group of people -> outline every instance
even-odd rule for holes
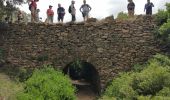
[[[134,4],[133,0],[128,0],[129,4],[128,2],[127,8],[129,17],[133,17],[134,16],[135,8],[135,2]],[[144,7],[144,13],[146,10],[146,15],[152,15],[152,7],[154,7],[154,5],[151,1],[150,3],[150,0],[147,0],[147,2]]]
[[[32,0],[29,5],[29,8],[31,12],[31,22],[36,22],[38,17],[37,6],[36,2],[40,1],[38,0]],[[92,8],[87,4],[86,5],[86,0],[84,0],[83,3],[83,5],[79,8],[81,9],[79,9],[82,14],[82,15],[84,19],[85,22],[89,17],[89,12],[90,12]],[[51,8],[54,6],[50,5],[49,4],[49,8],[48,8],[46,13],[47,15],[47,19],[44,21],[47,23],[53,23],[54,13],[53,9]],[[60,5],[62,4],[58,4],[57,15],[58,13],[58,22],[64,23],[63,22],[64,18],[66,11],[65,13],[65,9]],[[76,20],[76,9],[74,5],[75,3],[75,1],[73,1],[75,0],[71,1],[71,5],[69,7],[68,11],[71,15],[72,16],[72,20],[70,21],[75,22]]]
[[[30,4],[29,3],[29,8],[31,12],[31,22],[39,21],[39,14],[38,14],[40,10],[36,8],[38,7],[37,6],[36,2],[40,1],[38,0],[32,0]],[[90,12],[92,8],[86,3],[86,0],[83,0],[83,5],[79,8],[81,9],[79,9],[82,14],[82,15],[84,19],[85,22],[89,17],[89,12]],[[58,16],[58,22],[63,22],[65,14],[66,13],[64,8],[60,5],[62,4],[58,4],[57,14]],[[128,0],[129,4],[128,2],[127,8],[129,17],[133,17],[134,16],[135,8],[135,2],[134,4],[133,0]],[[75,5],[75,1],[73,0],[71,2],[71,6],[70,4],[68,11],[71,15],[72,16],[72,20],[70,21],[75,22],[76,20],[76,9],[74,5]],[[53,9],[51,8],[54,6],[49,5],[49,8],[47,10],[46,15],[47,13],[47,18],[45,22],[48,23],[53,23],[54,13]],[[151,2],[149,1],[151,0],[147,0],[147,4],[146,2],[144,9],[144,13],[146,10],[146,15],[152,15],[152,7],[154,7],[153,3]]]

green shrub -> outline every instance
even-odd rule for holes
[[[169,87],[165,87],[157,93],[157,97],[158,96],[170,97],[170,88]]]
[[[162,41],[161,40],[161,44],[166,45],[170,45],[170,20],[168,20],[168,22],[163,24],[159,29],[159,34]]]
[[[29,78],[25,83],[25,88],[24,92],[19,94],[18,96],[18,100],[75,100],[76,98],[74,92],[75,94],[75,89],[72,85],[68,77],[64,76],[64,74],[59,71],[56,71],[52,68],[47,67],[40,69],[38,71],[38,69],[34,71],[32,77]]]
[[[141,65],[140,64],[136,64],[132,67],[132,71],[137,72],[139,72],[143,70],[146,66],[145,64]]]
[[[128,14],[123,12],[120,12],[119,14],[118,12],[117,19],[122,19],[120,20],[126,19],[124,20],[128,19]]]
[[[158,23],[158,25],[161,25],[158,31],[158,32],[157,36],[156,36],[162,45],[166,45],[163,47],[169,47],[170,45],[170,3],[166,3],[166,10],[160,10],[158,11],[156,19]]]
[[[167,56],[160,54],[156,54],[153,58],[148,61],[150,63],[148,64],[157,63],[159,66],[166,67],[169,69],[170,67],[170,58]]]
[[[168,12],[164,10],[158,10],[158,13],[156,15],[156,20],[158,24],[158,25],[162,25],[167,22],[168,16]]]
[[[165,6],[166,4],[166,9],[168,12],[169,14],[170,12],[170,3],[166,3]]]
[[[117,100],[117,99],[113,97],[104,96],[99,99],[100,100]]]
[[[135,75],[133,81],[133,85],[132,85],[134,90],[138,92],[136,93],[139,93],[139,95],[154,95],[164,87],[165,81],[167,78],[168,72],[166,68],[158,66],[157,62],[153,63],[149,65],[148,66],[148,67],[141,72],[136,74]]]
[[[170,97],[170,71],[169,64],[170,66],[170,61],[169,57],[160,54],[156,54],[151,60],[149,60],[147,64],[142,65],[142,71],[139,64],[137,66],[135,71],[135,73],[133,69],[131,72],[120,74],[120,76],[114,79],[108,87],[107,87],[103,97],[114,97],[118,100],[123,100],[121,99],[127,100],[131,100],[135,99],[140,100],[168,100]],[[166,99],[161,99],[164,98]]]
[[[151,96],[139,96],[138,95],[137,100],[151,100]]]
[[[25,81],[30,77],[31,77],[33,70],[34,69],[20,67],[12,66],[5,66],[1,68],[0,71],[1,72],[5,73],[6,74],[12,79],[16,81],[24,82]]]
[[[170,100],[170,97],[157,96],[152,96],[154,97],[150,96],[140,96],[136,99],[139,100]]]
[[[137,93],[133,90],[132,86],[131,86],[133,78],[133,75],[129,73],[123,73],[125,74],[121,74],[120,77],[117,78],[113,80],[110,86],[108,86],[105,92],[105,95],[109,97],[116,97],[117,99],[121,99],[126,98],[126,100],[132,100],[135,96],[136,98]]]

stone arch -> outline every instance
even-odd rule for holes
[[[94,65],[91,64],[91,63],[81,60],[82,61],[78,61],[80,62],[82,66],[82,70],[80,70],[78,69],[79,72],[74,71],[76,70],[73,65],[75,61],[71,62],[64,67],[63,69],[63,73],[68,75],[71,79],[73,84],[80,85],[78,84],[83,85],[90,85],[91,89],[97,94],[100,95],[101,91],[101,86],[99,73],[98,72]],[[84,83],[79,83],[81,80]],[[75,83],[75,81],[78,82],[78,83]]]

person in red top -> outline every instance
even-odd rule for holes
[[[52,9],[52,6],[50,5],[48,10],[47,11],[47,22],[49,23],[53,23],[53,19],[54,13]]]
[[[31,22],[34,22],[36,19],[36,12],[37,6],[36,2],[40,1],[38,0],[32,0],[30,5],[31,7],[30,11],[31,9]]]

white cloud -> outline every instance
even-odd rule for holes
[[[92,7],[92,11],[90,13],[90,17],[92,17],[100,19],[105,17],[111,15],[117,16],[118,13],[122,11],[127,12],[127,0],[87,0],[87,3]],[[57,7],[58,3],[62,3],[60,4],[65,8],[66,12],[66,13],[64,21],[66,22],[71,20],[71,17],[69,13],[68,12],[68,8],[71,3],[71,0],[39,0],[38,4],[37,2],[38,7],[40,10],[40,17],[42,17],[44,21],[46,17],[46,10],[47,10],[49,5],[53,5],[53,9],[55,14],[54,18],[54,22],[57,22]],[[138,14],[144,14],[143,9],[144,11],[144,6],[147,0],[134,0],[135,6],[136,4],[135,13]],[[161,9],[165,8],[165,2],[170,2],[170,0],[150,0],[154,3],[155,7],[153,9],[153,13],[156,13],[158,9]],[[79,10],[79,9],[82,4],[83,0],[74,0],[76,1],[75,6],[77,11],[76,18],[77,16],[77,21],[82,21],[83,19],[81,14]],[[26,5],[22,5],[21,9],[28,13],[30,13],[30,11],[28,9],[28,4],[24,4]]]

